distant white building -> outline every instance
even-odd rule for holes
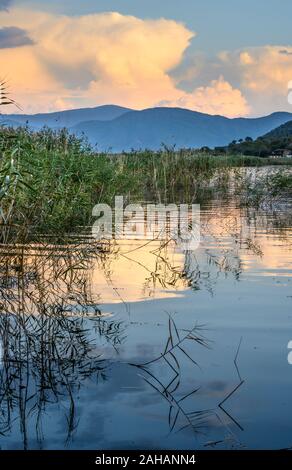
[[[290,149],[277,149],[273,151],[271,157],[274,158],[292,158],[292,150]]]

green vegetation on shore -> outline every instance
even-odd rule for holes
[[[262,136],[254,140],[249,137],[231,142],[227,147],[216,147],[216,154],[237,155],[255,156],[262,157],[268,157],[274,155],[282,155],[287,154],[292,155],[292,121],[289,121],[282,125]],[[289,158],[285,159],[289,161]]]
[[[8,241],[13,233],[17,233],[17,240],[25,240],[30,233],[62,234],[76,232],[82,227],[90,225],[93,221],[91,215],[93,206],[100,202],[112,204],[115,195],[123,195],[127,201],[149,200],[157,202],[172,202],[201,203],[206,201],[216,193],[225,194],[230,186],[231,169],[251,166],[255,167],[275,163],[274,160],[237,156],[215,156],[195,151],[175,151],[165,148],[155,153],[148,151],[117,155],[96,154],[83,142],[68,134],[65,130],[56,132],[46,129],[34,133],[24,128],[14,129],[0,128],[0,205],[2,234],[2,242]],[[291,178],[284,184],[289,186]]]

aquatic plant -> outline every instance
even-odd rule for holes
[[[83,141],[69,134],[65,129],[56,131],[45,129],[34,133],[26,127],[17,129],[0,127],[0,198],[1,242],[33,240],[44,234],[60,235],[84,232],[84,228],[93,224],[92,211],[93,206],[100,202],[111,204],[116,195],[123,195],[125,201],[129,202],[150,200],[154,202],[199,203],[203,204],[214,197],[228,197],[234,176],[234,168],[263,165],[263,159],[248,157],[217,156],[190,150],[175,151],[165,147],[156,153],[148,151],[125,153],[119,155],[97,154]],[[247,179],[240,179],[241,186],[237,183],[237,190],[244,195],[250,188]],[[275,187],[282,188],[281,184],[275,180]]]

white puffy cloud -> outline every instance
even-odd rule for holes
[[[113,12],[70,17],[14,7],[8,12],[0,10],[0,24],[4,31],[25,31],[28,39],[21,44],[10,37],[9,48],[0,49],[1,76],[7,77],[14,97],[26,112],[50,111],[61,109],[112,103],[140,109],[159,105],[179,106],[213,114],[221,114],[231,117],[267,113],[277,109],[291,110],[287,100],[287,83],[292,80],[292,47],[287,45],[275,46],[250,47],[235,51],[222,51],[211,60],[198,51],[184,62],[184,54],[195,34],[182,24],[173,20],[161,19],[152,20],[123,15]]]
[[[61,109],[79,106],[92,106],[98,104],[113,103],[140,109],[157,105],[162,102],[170,106],[179,106],[215,114],[219,113],[231,116],[247,114],[248,107],[240,91],[235,89],[222,78],[212,81],[208,86],[195,88],[191,93],[184,92],[177,87],[177,80],[171,77],[170,71],[174,69],[181,63],[184,53],[195,34],[178,22],[164,19],[152,20],[144,20],[131,16],[125,16],[115,12],[76,17],[72,17],[15,9],[9,17],[0,15],[8,28],[12,20],[14,26],[24,28],[28,31],[34,46],[11,49],[8,54],[0,50],[0,61],[5,64],[5,71],[11,78],[11,85],[16,92],[16,98],[23,108],[29,112]]]
[[[217,80],[213,80],[209,85],[196,88],[190,93],[183,93],[177,100],[168,102],[163,102],[164,105],[181,107],[191,109],[210,114],[222,114],[229,117],[237,117],[249,114],[250,108],[245,98],[239,89],[233,88],[231,84],[225,80],[223,76],[220,76]]]
[[[254,114],[262,114],[269,113],[273,111],[282,110],[292,111],[287,99],[288,89],[288,85],[292,78],[292,46],[283,45],[275,46],[266,45],[268,46],[254,47],[247,48],[240,51],[229,52],[222,63],[223,68],[227,74],[233,77],[249,102],[252,106]]]
[[[259,47],[250,47],[232,51],[220,51],[216,57],[200,59],[200,67],[198,68],[197,54],[194,54],[192,60],[189,56],[187,62],[183,61],[178,70],[173,74],[176,79],[177,87],[184,88],[190,93],[193,80],[201,85],[192,92],[195,97],[193,106],[198,107],[197,100],[203,103],[206,97],[206,111],[212,112],[213,103],[223,104],[222,98],[226,97],[226,106],[218,106],[225,110],[223,114],[231,116],[236,114],[236,103],[238,103],[238,111],[244,115],[246,111],[250,116],[268,114],[274,111],[292,111],[287,98],[288,92],[288,85],[292,78],[292,45],[282,45],[274,46],[268,45]],[[188,96],[181,98],[182,103],[192,103]],[[228,94],[234,105],[228,102]],[[214,81],[214,77],[225,77]],[[216,96],[213,95],[216,90]]]
[[[255,47],[229,53],[226,60],[231,66],[237,69],[242,87],[258,92],[271,93],[273,94],[287,89],[287,84],[292,78],[292,46],[271,46],[267,46]]]
[[[185,50],[194,34],[183,25],[171,20],[144,20],[131,16],[126,16],[116,13],[96,14],[78,17],[57,16],[43,13],[30,15],[27,11],[13,10],[10,19],[16,27],[25,27],[34,42],[34,46],[10,50],[9,57],[0,51],[0,59],[4,66],[4,73],[12,77],[13,87],[17,92],[17,98],[24,108],[37,108],[50,110],[59,106],[93,105],[107,103],[113,103],[141,108],[152,106],[163,98],[172,99],[179,95],[168,72],[179,64]],[[9,25],[9,19],[0,14],[0,20]],[[23,75],[19,69],[24,69]]]

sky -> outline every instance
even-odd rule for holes
[[[292,80],[292,36],[291,32],[292,0],[232,0],[81,0],[0,0],[0,77],[7,80],[12,95],[24,112],[31,113],[52,111],[107,104],[115,104],[137,109],[159,106],[181,107],[211,114],[219,114],[232,117],[265,115],[275,111],[292,111],[292,106],[288,102],[288,85]],[[17,111],[11,108],[8,112]]]

